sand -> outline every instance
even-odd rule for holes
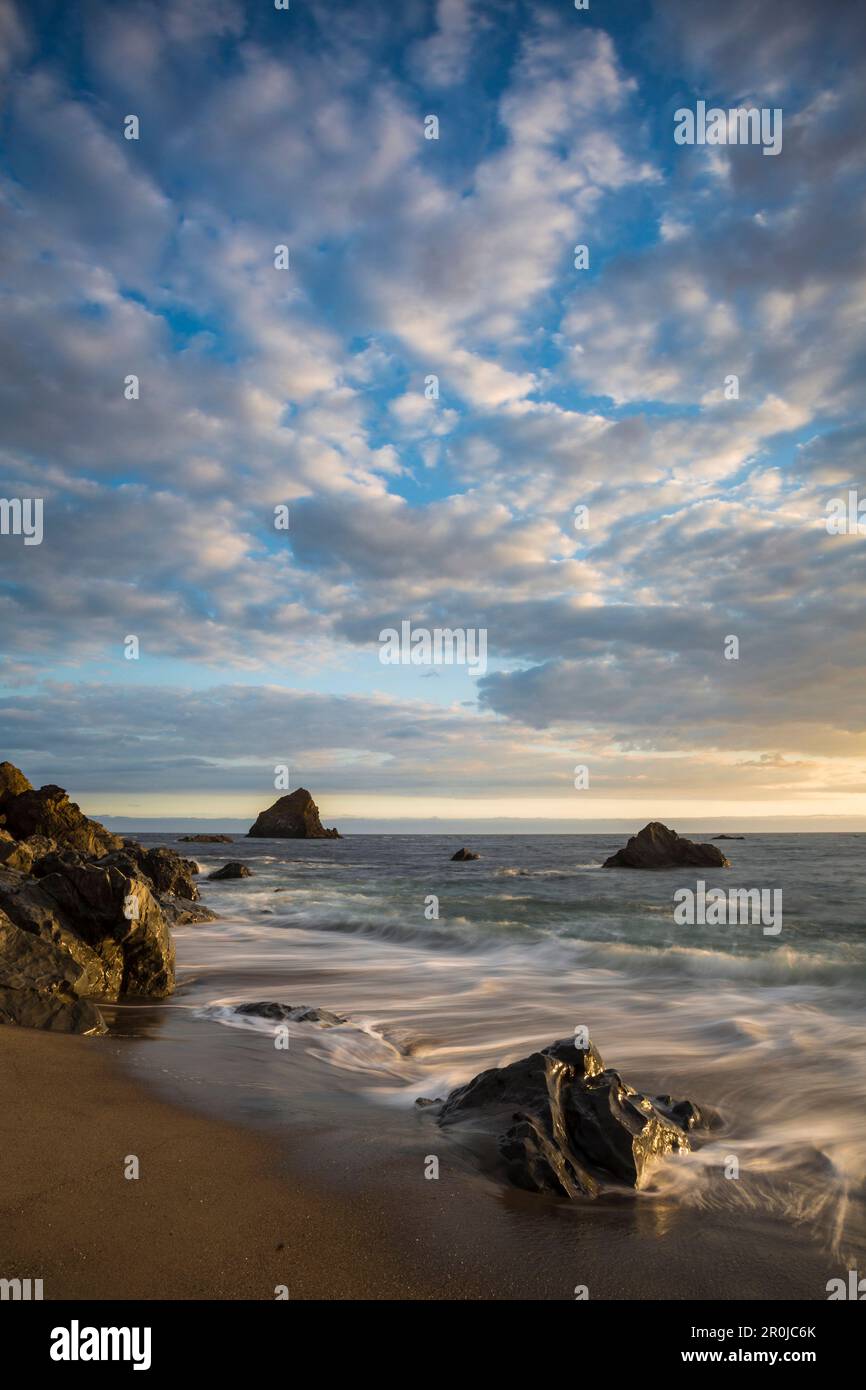
[[[155,1085],[154,1073],[170,1075],[172,1051],[113,1035],[92,1040],[0,1026],[0,1277],[43,1279],[45,1299],[274,1299],[277,1286],[286,1285],[290,1299],[574,1299],[576,1286],[586,1285],[591,1299],[826,1299],[825,1280],[839,1271],[837,1258],[815,1248],[798,1228],[753,1218],[747,1235],[737,1218],[637,1200],[569,1204],[508,1188],[482,1176],[416,1115],[400,1115],[389,1124],[373,1110],[361,1124],[342,1105],[329,1123],[303,1116],[302,1097],[279,1105],[279,1131],[249,1127],[207,1113],[212,1087],[201,1085],[201,1110],[182,1107]],[[217,1034],[208,1050],[212,1084],[230,1075],[228,1042]],[[442,1180],[424,1181],[425,1155],[432,1149],[442,1156]],[[150,1082],[129,1073],[143,1046],[148,1049]],[[124,1178],[129,1155],[139,1159],[139,1178]]]
[[[42,1278],[45,1299],[274,1299],[276,1285],[287,1285],[290,1298],[380,1298],[436,1296],[420,1269],[407,1267],[387,1249],[374,1211],[359,1219],[352,1203],[319,1191],[305,1178],[303,1193],[292,1181],[276,1147],[257,1135],[168,1105],[130,1080],[116,1064],[117,1042],[0,1027],[0,1277]],[[123,1177],[126,1156],[137,1155],[141,1175],[136,1181]]]

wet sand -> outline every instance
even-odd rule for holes
[[[627,1200],[576,1205],[510,1190],[476,1172],[413,1116],[388,1124],[284,1122],[279,1136],[178,1106],[129,1074],[129,1060],[147,1045],[112,1036],[101,1039],[56,1036],[5,1027],[0,1029],[0,1277],[43,1278],[46,1298],[143,1299],[273,1299],[276,1286],[286,1284],[293,1299],[573,1299],[576,1285],[587,1285],[590,1299],[824,1299],[826,1279],[839,1273],[835,1261],[790,1227],[771,1222],[751,1227],[748,1242],[730,1218],[679,1210],[670,1204]],[[423,1180],[424,1159],[432,1146],[442,1159],[440,1180]],[[228,1057],[218,1045],[208,1050],[216,1086]],[[138,1156],[141,1177],[125,1179],[124,1160]],[[202,1074],[202,1107],[213,1105],[207,1076]]]

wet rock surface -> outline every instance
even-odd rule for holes
[[[689,1151],[696,1137],[716,1123],[716,1116],[689,1101],[642,1094],[627,1084],[616,1070],[607,1069],[593,1044],[581,1050],[570,1037],[508,1066],[484,1072],[437,1104],[440,1126],[488,1136],[487,1157],[516,1187],[570,1198],[595,1197],[610,1189],[641,1188],[653,1164],[662,1157]]]
[[[480,853],[471,851],[464,847],[451,856],[451,862],[455,861],[462,862],[481,859]]]
[[[329,1027],[345,1023],[346,1019],[327,1010],[305,1006],[294,1006],[272,1001],[261,1001],[236,1006],[234,1012],[242,1016],[260,1017],[278,1022],[314,1022]]]
[[[683,867],[731,867],[729,861],[715,845],[695,842],[682,837],[658,821],[647,825],[622,848],[604,862],[603,868],[622,868],[656,870]]]

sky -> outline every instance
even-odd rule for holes
[[[249,820],[280,793],[277,768],[314,793],[327,824],[376,829],[710,821],[866,829],[866,734],[863,535],[828,530],[829,504],[865,488],[863,399],[866,328],[866,8],[857,0],[591,0],[590,7],[497,0],[410,0],[381,4],[216,0],[0,1],[0,496],[43,501],[43,540],[0,534],[0,751],[37,783],[65,785],[88,812],[134,824]],[[677,144],[675,112],[698,104],[781,111],[783,147],[773,156],[754,144]],[[486,633],[485,666],[383,664],[380,633],[401,626]]]

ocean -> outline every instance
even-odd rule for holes
[[[296,1132],[299,1124],[357,1150],[392,1133],[395,1150],[408,1154],[446,1142],[414,1101],[443,1095],[487,1067],[501,1065],[585,1027],[608,1065],[641,1090],[689,1098],[718,1110],[723,1124],[695,1153],[658,1163],[646,1188],[626,1199],[646,1213],[679,1210],[720,1221],[747,1243],[750,1229],[791,1231],[823,1253],[832,1268],[866,1267],[866,946],[862,836],[854,834],[754,834],[721,844],[733,868],[652,873],[601,869],[602,861],[625,841],[623,835],[480,835],[465,841],[480,860],[451,862],[461,840],[454,836],[370,835],[307,842],[237,838],[233,845],[191,845],[150,833],[141,842],[167,844],[200,864],[202,901],[220,914],[219,921],[176,929],[179,991],[163,1004],[120,1005],[111,1018],[117,1032],[140,1040],[130,1051],[134,1067],[174,1097],[236,1120]],[[673,893],[701,881],[710,887],[782,890],[781,931],[768,935],[759,924],[677,925]],[[275,1049],[273,1021],[235,1014],[234,1005],[255,1000],[325,1008],[346,1018],[337,1028],[291,1022],[288,1050]],[[205,874],[233,858],[250,867],[250,879],[208,883]]]

